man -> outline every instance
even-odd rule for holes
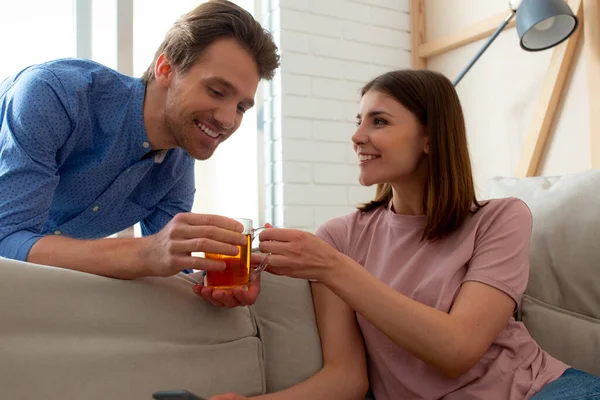
[[[182,16],[167,33],[151,65],[141,79],[127,77],[94,62],[74,59],[58,60],[27,68],[0,84],[0,256],[124,279],[146,276],[170,276],[186,269],[222,269],[224,263],[191,256],[191,252],[215,252],[232,255],[238,254],[236,245],[245,244],[241,224],[229,218],[190,213],[194,194],[194,159],[205,160],[211,156],[219,144],[231,136],[239,127],[245,112],[251,107],[260,79],[271,79],[279,63],[277,48],[270,35],[242,8],[225,0],[212,0]],[[255,288],[232,298],[221,291],[213,303],[231,306],[254,302],[259,289]],[[119,238],[98,240],[128,227],[141,221],[143,238]]]

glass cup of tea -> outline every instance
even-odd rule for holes
[[[237,286],[244,286],[254,279],[266,268],[268,254],[256,269],[252,269],[250,264],[252,249],[252,243],[256,237],[256,233],[267,228],[252,228],[252,219],[238,218],[234,219],[242,224],[244,228],[242,234],[246,236],[246,244],[242,246],[237,246],[239,250],[238,254],[234,256],[225,255],[213,253],[205,253],[205,258],[213,260],[217,260],[225,262],[226,266],[224,270],[220,271],[206,271],[205,280],[206,278],[205,286],[221,289],[230,289]]]

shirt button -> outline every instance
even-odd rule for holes
[[[142,146],[145,148],[149,148],[150,144],[147,142],[143,142]]]
[[[92,210],[93,212],[97,212],[99,209],[99,205],[98,207],[97,205],[93,207]]]
[[[55,233],[53,234],[57,235],[61,235],[61,231],[59,230],[57,230],[53,232]]]

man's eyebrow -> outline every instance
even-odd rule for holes
[[[239,93],[238,92],[237,88],[230,82],[227,80],[221,77],[215,77],[211,79],[211,80],[223,86],[227,89],[231,91],[235,94]],[[254,105],[254,100],[250,98],[245,98],[242,102],[246,105],[248,109],[253,107]]]
[[[392,115],[387,112],[380,110],[374,110],[367,113],[367,117],[371,118],[380,115],[387,115],[391,117]],[[359,112],[356,116],[357,119],[361,119],[361,116]]]

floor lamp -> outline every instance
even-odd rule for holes
[[[509,3],[511,11],[465,68],[460,73],[453,83],[456,86],[512,19],[516,14],[516,26],[521,48],[527,51],[541,51],[555,46],[567,39],[575,32],[579,23],[577,18],[564,0],[510,0]]]

